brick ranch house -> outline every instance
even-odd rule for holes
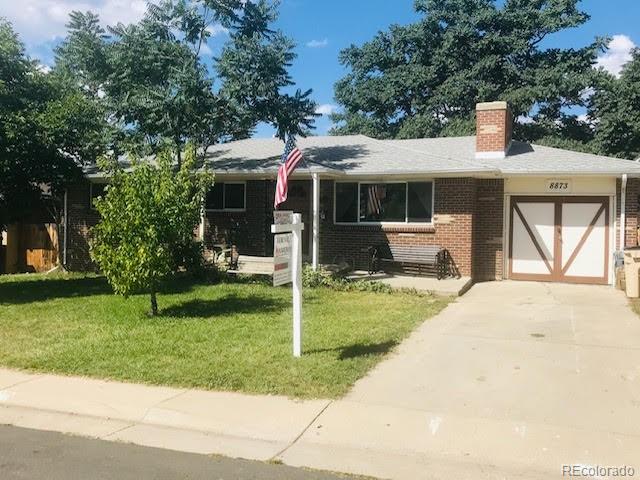
[[[622,246],[637,246],[638,198],[640,191],[640,163],[529,144],[511,140],[512,117],[505,101],[477,104],[477,136],[383,141],[361,136],[333,136],[300,138],[298,144],[305,158],[293,175],[285,210],[301,212],[305,225],[304,254],[314,265],[346,261],[360,268],[367,266],[367,246],[381,244],[438,245],[448,249],[461,274],[479,281],[508,278],[516,279],[609,284],[613,282],[613,252]],[[208,249],[226,241],[237,245],[241,255],[272,256],[273,241],[271,231],[276,173],[284,145],[278,139],[250,139],[217,145],[207,150],[207,158],[216,173],[216,184],[208,195],[199,234]],[[62,248],[65,261],[70,269],[91,269],[88,251],[88,229],[99,220],[91,206],[92,198],[102,193],[106,179],[98,173],[91,173],[84,184],[68,191],[68,212]],[[371,205],[370,192],[377,190],[381,205]]]

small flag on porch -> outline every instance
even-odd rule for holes
[[[278,170],[274,207],[276,208],[287,200],[288,192],[288,179],[302,159],[302,154],[295,144],[295,139],[291,134],[286,143],[284,152],[282,156],[282,162]]]

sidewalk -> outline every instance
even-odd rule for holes
[[[139,385],[72,377],[30,374],[0,368],[0,423],[23,427],[203,454],[215,454],[264,461],[280,461],[289,465],[385,478],[404,479],[535,479],[560,478],[558,467],[569,458],[578,458],[587,448],[598,457],[629,464],[640,449],[640,438],[636,437],[529,424],[526,437],[510,421],[498,422],[486,419],[443,416],[424,411],[370,404],[351,400],[324,400],[298,401],[276,396],[258,396]],[[550,438],[555,439],[545,449],[538,447]]]

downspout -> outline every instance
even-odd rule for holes
[[[68,191],[69,190],[65,189],[64,198],[64,216],[63,229],[64,227],[63,236],[63,264],[62,266],[65,271],[67,268],[67,251],[68,229]]]
[[[621,178],[621,188],[620,211],[620,216],[619,235],[620,241],[619,246],[619,250],[624,250],[626,243],[626,196],[627,178],[627,174],[623,174]]]
[[[312,208],[312,267],[314,271],[317,271],[319,267],[319,240],[320,218],[320,179],[318,173],[313,173],[312,178],[312,193],[313,197]]]

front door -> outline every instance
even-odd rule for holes
[[[509,278],[517,280],[532,280],[607,284],[609,264],[609,197],[511,197],[510,213]]]

